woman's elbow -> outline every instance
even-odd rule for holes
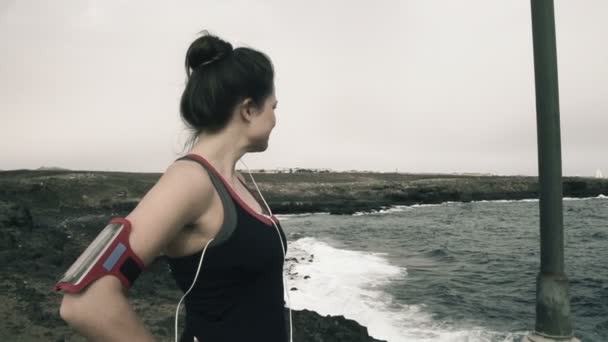
[[[71,325],[76,325],[79,323],[85,323],[89,320],[99,320],[98,313],[108,309],[109,303],[117,303],[118,298],[121,294],[121,283],[116,277],[106,276],[95,281],[80,293],[64,293],[60,308],[60,317],[65,321]]]
[[[92,309],[93,303],[91,300],[90,296],[86,296],[82,294],[77,294],[65,293],[61,303],[59,312],[62,319],[71,326],[76,327],[87,323],[88,320],[95,319],[95,310]]]
[[[65,322],[71,324],[69,325],[74,325],[79,316],[78,312],[77,314],[78,304],[72,294],[65,294],[62,300],[59,311],[60,316]]]

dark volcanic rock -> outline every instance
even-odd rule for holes
[[[11,258],[8,255],[13,253],[9,251],[19,247],[19,243],[20,233],[24,232],[26,233],[32,230],[32,218],[28,209],[21,205],[8,201],[0,201],[0,261],[6,261]]]
[[[12,202],[0,200],[0,227],[6,227],[13,226],[28,229],[32,228],[32,217],[30,211],[26,207]]]
[[[11,232],[0,228],[0,250],[7,250],[15,248],[17,244],[14,234]]]
[[[66,241],[66,235],[55,227],[39,227],[33,220],[29,208],[23,205],[7,201],[0,201],[0,248],[0,258],[6,271],[19,271],[25,274],[43,269],[48,270],[62,265],[63,257],[63,248]],[[41,275],[49,277],[48,272]]]
[[[369,336],[367,328],[359,324],[353,320],[347,319],[343,316],[330,316],[328,315],[324,317],[313,311],[305,310],[292,310],[293,328],[293,336],[294,342],[379,342],[384,341],[375,339]],[[288,325],[289,323],[288,310],[286,310],[286,319]]]

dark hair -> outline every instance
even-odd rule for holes
[[[203,35],[192,42],[187,51],[185,61],[186,73],[188,77],[186,86],[181,98],[180,109],[181,116],[186,125],[193,131],[188,143],[193,144],[200,133],[204,131],[214,133],[223,129],[227,124],[237,103],[247,98],[251,98],[256,106],[262,107],[267,97],[271,95],[274,90],[274,72],[272,64],[268,56],[252,48],[240,47],[233,49],[231,44],[203,30]]]

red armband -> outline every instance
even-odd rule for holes
[[[118,217],[111,220],[95,239],[70,267],[56,284],[54,288],[57,291],[64,291],[72,293],[79,292],[97,279],[105,275],[110,274],[117,277],[125,288],[130,288],[134,282],[144,269],[144,263],[134,252],[131,248],[129,242],[129,237],[131,230],[131,222],[125,218]]]

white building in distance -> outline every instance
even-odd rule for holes
[[[597,169],[595,173],[595,178],[604,178],[600,169]]]

